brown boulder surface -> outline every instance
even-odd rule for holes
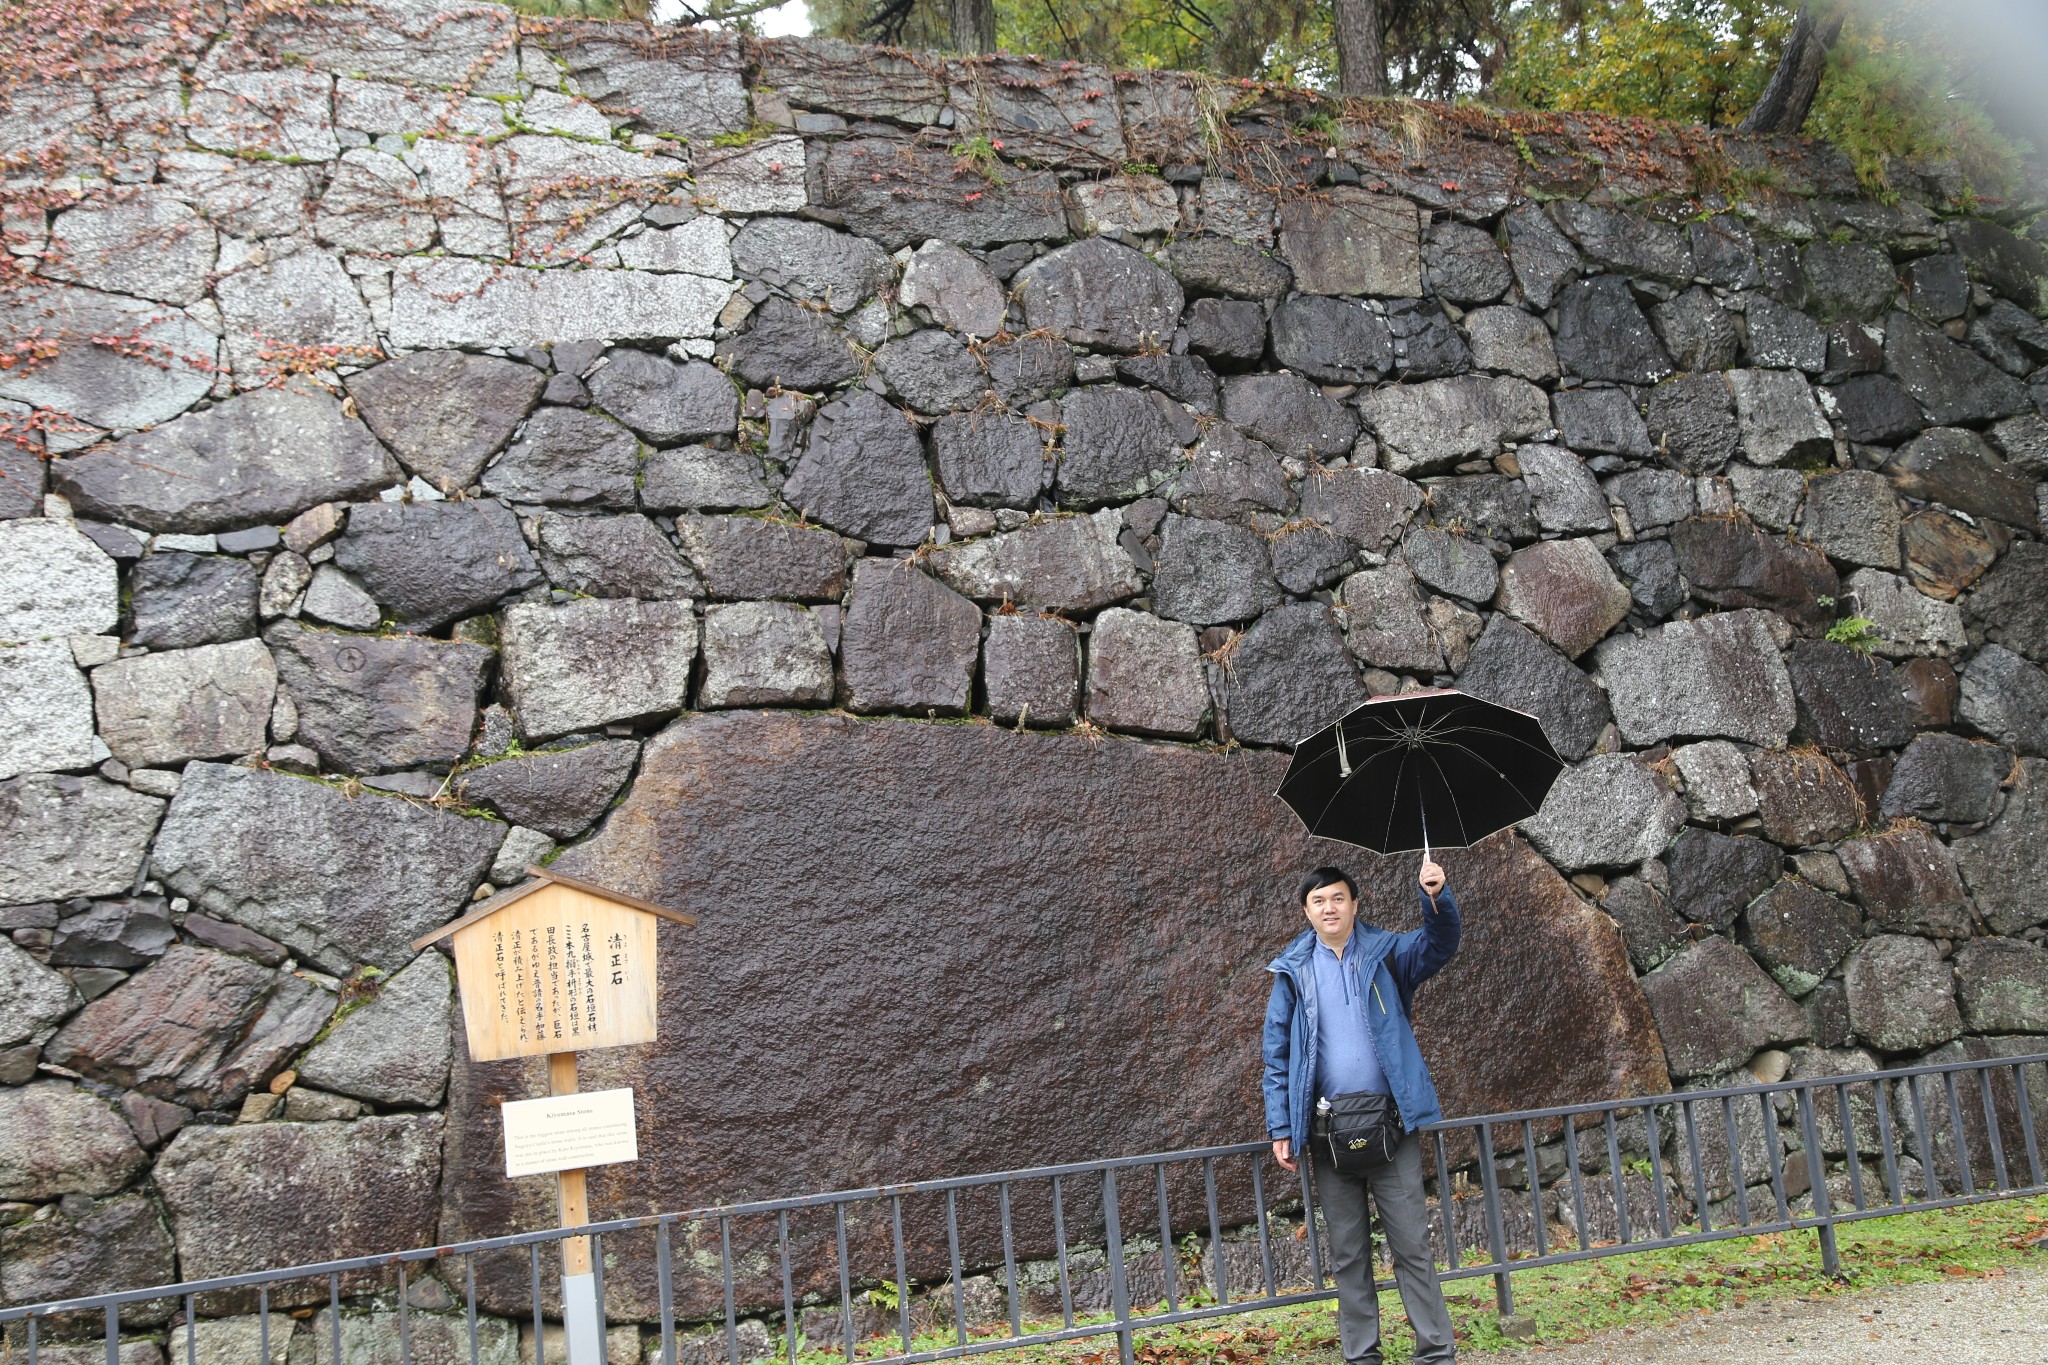
[[[1286,756],[1013,732],[990,727],[737,711],[681,719],[648,744],[635,789],[595,839],[564,854],[558,868],[699,915],[696,929],[663,931],[660,1044],[588,1058],[584,1087],[634,1085],[648,1142],[639,1162],[597,1175],[592,1206],[605,1216],[1251,1138],[1262,1132],[1257,1035],[1270,988],[1265,965],[1302,926],[1291,893],[1300,869],[1336,859],[1360,872],[1366,903],[1393,928],[1415,927],[1414,858],[1383,859],[1307,837],[1273,792]],[[1445,857],[1467,914],[1460,957],[1417,996],[1420,1035],[1449,1114],[1662,1090],[1667,1081],[1655,1032],[1617,931],[1513,834]],[[457,1062],[452,1095],[443,1239],[498,1232],[546,1214],[503,1175],[496,1101],[538,1093],[538,1066]],[[483,1267],[489,1300],[509,1310],[525,1299],[522,1257]],[[912,1231],[913,1275],[944,1267],[944,1229],[919,1223]],[[1020,1208],[1020,1255],[1049,1249],[1042,1190]],[[677,1286],[687,1313],[715,1309],[718,1280],[690,1271]],[[630,1266],[613,1279],[621,1310],[650,1301]],[[780,1293],[764,1275],[741,1292],[764,1303]],[[1070,1237],[1087,1205],[1071,1197]],[[718,1230],[692,1232],[715,1254]],[[830,1276],[830,1256],[806,1259]]]

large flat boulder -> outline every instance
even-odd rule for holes
[[[333,771],[371,773],[426,764],[451,764],[470,748],[478,697],[493,657],[489,648],[475,644],[409,636],[373,636],[316,630],[294,621],[278,621],[266,634],[281,685],[297,710],[296,742],[311,747]]]
[[[1641,981],[1642,989],[1654,1015],[1672,1076],[1683,1078],[1737,1067],[1766,1046],[1805,1040],[1808,1031],[1805,1016],[1792,999],[1743,950],[1727,938],[1708,937],[1683,950]]]
[[[1373,389],[1359,401],[1365,422],[1379,438],[1387,469],[1408,476],[1440,472],[1465,460],[1494,457],[1504,442],[1534,437],[1550,427],[1548,405],[1543,390],[1520,378],[1466,375]]]
[[[1629,866],[1660,856],[1687,818],[1683,800],[1632,754],[1598,754],[1565,770],[1552,786],[1539,812],[1519,825],[1532,844],[1552,862],[1569,872],[1587,868]]]
[[[1047,329],[1076,345],[1127,353],[1170,342],[1184,303],[1183,291],[1172,275],[1136,250],[1099,236],[1063,246],[1029,263],[1014,276],[1011,284],[1022,304],[1028,329]]]
[[[34,284],[23,281],[0,304],[0,327],[17,337],[37,333],[56,344],[56,354],[41,364],[14,367],[0,376],[0,396],[67,414],[105,428],[138,428],[168,422],[207,395],[214,385],[219,338],[183,312],[122,295],[59,284]],[[106,481],[118,483],[118,471],[111,472]]]
[[[366,1100],[381,1106],[427,1107],[439,1104],[445,1088],[452,1051],[451,1021],[454,1011],[453,977],[445,957],[428,951],[401,970],[379,981],[373,997],[341,1018],[298,1064],[299,1080],[309,1086]]]
[[[260,640],[249,639],[220,644],[148,653],[107,663],[92,672],[98,730],[116,757],[132,767],[178,764],[188,760],[233,757],[256,752],[264,746],[279,677],[270,653]]]
[[[1783,745],[1796,720],[1796,704],[1793,686],[1779,656],[1767,613],[1747,609],[1671,624],[1637,635],[1620,635],[1601,644],[1595,659],[1625,741],[1644,746],[1672,738],[1726,737],[1764,746]]]
[[[334,564],[358,577],[373,598],[406,630],[429,633],[456,619],[485,610],[502,598],[540,584],[543,580],[509,507],[493,498],[457,502],[365,503],[350,508],[346,533],[335,542]]]
[[[20,904],[127,893],[134,886],[152,835],[165,809],[163,801],[98,778],[32,772],[0,783],[0,904]]]
[[[330,786],[276,773],[197,763],[189,765],[151,856],[155,873],[196,907],[256,930],[291,947],[302,959],[336,974],[361,961],[392,969],[412,959],[410,939],[454,917],[486,872],[504,834],[504,826],[393,798],[366,794],[353,798]]]
[[[585,598],[560,604],[518,603],[501,615],[502,680],[507,701],[525,738],[539,741],[615,723],[672,714],[684,707],[698,647],[698,626],[690,601]]]
[[[0,1088],[0,1196],[10,1200],[49,1201],[68,1194],[105,1195],[117,1191],[147,1163],[147,1157],[119,1110],[102,1098],[61,1079],[42,1079],[25,1086]]]

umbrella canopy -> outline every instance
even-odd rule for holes
[[[1299,744],[1278,793],[1312,833],[1388,854],[1441,846],[1468,846],[1535,813],[1564,764],[1532,715],[1448,689],[1372,699]]]

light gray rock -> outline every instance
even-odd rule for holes
[[[215,406],[57,463],[53,483],[80,514],[161,531],[210,532],[282,522],[319,503],[368,497],[403,479],[398,467],[359,420],[345,415],[341,403],[320,389],[287,386],[242,394]]]
[[[733,292],[733,284],[696,275],[606,269],[506,271],[487,262],[432,258],[405,262],[392,276],[390,343],[407,350],[472,346],[545,346],[563,338],[606,336],[618,341],[662,341],[710,337],[717,316]]]
[[[182,312],[154,303],[72,286],[23,283],[0,302],[0,328],[17,337],[36,332],[59,341],[56,355],[37,365],[15,367],[0,376],[0,396],[63,413],[96,427],[131,430],[168,422],[212,391],[220,344],[216,335]],[[117,348],[90,344],[90,337],[129,337],[133,344]]]
[[[1666,469],[1640,468],[1610,477],[1601,483],[1609,501],[1623,510],[1631,527],[1639,532],[1668,526],[1694,515],[1698,509],[1694,481],[1687,475]]]
[[[553,586],[569,592],[600,597],[652,600],[699,597],[704,592],[701,580],[668,537],[647,517],[635,514],[615,516],[577,516],[548,511],[535,520],[536,544],[540,563]]]
[[[1767,294],[1757,293],[1748,297],[1745,314],[1747,332],[1746,357],[1752,366],[1788,369],[1816,373],[1825,367],[1827,352],[1827,338],[1819,325],[1804,313],[1780,303]]]
[[[839,650],[844,669],[843,697],[850,709],[860,712],[894,711],[923,716],[964,714],[969,708],[973,678],[980,650],[981,614],[972,602],[905,561],[864,558],[856,562],[848,607],[842,624]]]
[[[263,1352],[264,1319],[258,1314],[251,1313],[219,1318],[198,1318],[191,1326],[196,1365],[286,1365],[292,1337],[272,1326],[269,1335],[269,1358],[265,1360]]]
[[[983,263],[950,242],[934,239],[917,249],[905,265],[898,297],[904,307],[924,307],[938,324],[973,337],[987,339],[1002,330],[1006,308],[1005,291]]]
[[[653,229],[622,239],[616,248],[620,265],[633,269],[665,273],[686,273],[719,280],[732,280],[734,272],[734,247],[728,240],[726,224],[709,214],[677,227]]]
[[[192,208],[168,196],[147,192],[128,198],[88,201],[57,216],[51,226],[50,251],[43,268],[48,275],[114,293],[185,306],[194,303],[205,295],[208,275],[215,269],[217,234]]]
[[[828,421],[823,413],[811,433],[810,447],[784,487],[784,500],[837,531],[883,545],[914,546],[926,539],[934,522],[933,489],[918,431],[908,415],[872,393],[860,392]]]
[[[1970,1030],[1980,1033],[2048,1033],[2048,950],[2015,938],[1978,938],[1962,946],[1955,955],[1961,1013]]]
[[[1498,606],[1545,636],[1574,660],[1590,648],[1627,615],[1632,598],[1591,539],[1548,540],[1515,552],[1502,570]]]
[[[1900,567],[1899,512],[1891,484],[1882,474],[1867,470],[1844,470],[1808,482],[1805,507],[1800,523],[1801,534],[1833,559],[1856,565],[1895,570]]]
[[[1750,463],[1765,466],[1800,464],[1833,458],[1833,433],[1805,377],[1793,370],[1749,369],[1728,372],[1727,379],[1734,397],[1743,450]]]
[[[1916,655],[1950,655],[1964,648],[1968,638],[1960,606],[1928,596],[1901,577],[1875,568],[1862,568],[1852,575],[1845,585],[1855,605],[1855,612],[1873,622],[1875,652],[1886,657],[1908,657]]]
[[[423,251],[434,243],[435,219],[426,192],[414,170],[397,156],[367,147],[355,147],[342,152],[314,213],[316,239],[349,252],[400,255]]]
[[[1185,303],[1183,291],[1173,276],[1133,249],[1102,238],[1091,238],[1055,250],[1021,268],[1012,279],[1030,329],[1048,329],[1077,345],[1128,353],[1171,339]]]
[[[1715,824],[1738,819],[1756,811],[1758,800],[1747,759],[1740,748],[1730,741],[1716,739],[1676,747],[1671,754],[1685,783],[1685,797],[1694,820],[1705,824]]]
[[[342,1313],[339,1325],[340,1354],[333,1354],[335,1334],[331,1308],[323,1308],[309,1325],[314,1349],[304,1353],[311,1365],[380,1365],[399,1351],[419,1365],[464,1365],[474,1357],[474,1365],[517,1365],[535,1355],[530,1347],[522,1348],[522,1335],[510,1319],[478,1316],[474,1336],[463,1313],[408,1311],[402,1323],[396,1310],[372,1309],[366,1313]],[[637,1360],[638,1332],[631,1327],[613,1327],[606,1333],[605,1365],[630,1365],[619,1353],[630,1333],[632,1358]],[[547,1365],[566,1365],[567,1349],[550,1348]],[[249,1355],[241,1359],[221,1365],[249,1365]],[[559,1337],[559,1329],[550,1324],[550,1338]]]
[[[67,1194],[106,1195],[116,1192],[149,1161],[116,1107],[65,1080],[41,1080],[26,1086],[0,1088],[0,1198],[45,1202]]]
[[[1163,524],[1153,583],[1155,605],[1159,615],[1201,626],[1247,621],[1281,602],[1283,595],[1273,575],[1265,538],[1248,526],[1169,514]]]
[[[23,772],[84,769],[92,767],[104,753],[95,743],[92,694],[66,640],[34,640],[0,648],[0,778],[11,778]]]
[[[1524,445],[1515,452],[1533,515],[1543,530],[1557,533],[1598,532],[1612,530],[1612,516],[1596,479],[1576,454],[1555,445]]]
[[[1686,820],[1685,804],[1631,754],[1598,754],[1564,770],[1552,787],[1538,813],[1518,826],[1536,848],[1563,870],[1628,866],[1659,856]]]
[[[199,908],[262,932],[327,972],[341,972],[362,960],[391,970],[412,959],[411,939],[455,916],[490,865],[505,830],[497,822],[463,817],[400,799],[365,793],[354,798],[316,781],[207,763],[190,764],[151,855],[155,875]]]
[[[489,872],[489,879],[495,886],[508,887],[526,880],[526,869],[540,864],[556,846],[556,841],[541,831],[516,825],[509,829]]]
[[[1738,462],[1727,466],[1726,474],[1732,486],[1737,506],[1761,526],[1780,532],[1789,530],[1797,517],[1805,491],[1805,479],[1797,470],[1763,468]]]
[[[29,774],[0,783],[0,904],[21,904],[127,893],[138,879],[149,840],[164,811],[165,803],[98,778]]]
[[[1343,624],[1351,652],[1362,664],[1390,670],[1434,674],[1444,667],[1439,645],[1425,620],[1413,573],[1404,565],[1395,563],[1354,573],[1344,580],[1339,594]]]
[[[1302,516],[1320,522],[1368,553],[1383,554],[1400,540],[1405,529],[1425,499],[1417,484],[1384,470],[1353,466],[1336,471],[1314,466],[1301,484],[1300,509]]]
[[[265,569],[259,589],[258,604],[259,618],[269,620],[302,609],[302,593],[309,587],[314,567],[300,554],[287,550],[276,555]]]
[[[1050,518],[1009,532],[948,545],[933,552],[928,561],[933,572],[956,591],[979,602],[1085,613],[1127,599],[1145,587],[1135,564],[1119,542],[1123,527],[1121,512],[1107,509],[1088,515]]]
[[[18,1044],[60,1021],[78,1002],[78,997],[68,979],[45,966],[10,940],[0,940],[0,1048]]]
[[[298,723],[293,739],[315,750],[328,770],[365,775],[423,765],[447,765],[459,759],[469,748],[480,693],[493,658],[492,651],[478,644],[399,635],[376,637],[314,630],[295,622],[282,621],[266,632],[280,682],[295,707]]]
[[[1211,707],[1193,627],[1123,608],[1109,608],[1098,615],[1087,641],[1087,669],[1084,710],[1089,722],[1108,729],[1173,738],[1194,738]]]
[[[503,683],[507,700],[525,738],[544,739],[614,723],[671,714],[685,706],[691,670],[697,651],[697,625],[689,600],[643,601],[624,598],[575,600],[558,606],[533,603],[514,604],[501,615]]]
[[[212,291],[225,325],[225,350],[238,383],[245,388],[268,383],[289,372],[278,361],[280,352],[289,359],[294,348],[341,347],[343,354],[374,355],[378,347],[377,329],[356,285],[334,253],[280,242],[263,263],[222,277]]]
[[[1210,663],[1211,690],[1217,702],[1219,734],[1242,743],[1295,745],[1367,700],[1367,688],[1331,609],[1319,602],[1288,603],[1266,612]]]
[[[1749,608],[1671,624],[1637,635],[1621,635],[1602,643],[1595,656],[1623,737],[1631,745],[1647,745],[1674,738],[1724,737],[1771,748],[1782,746],[1796,721],[1795,693],[1772,636],[1769,613]]]
[[[2018,775],[2003,812],[1985,831],[1953,840],[1953,860],[1973,898],[1978,912],[1997,934],[2016,935],[2033,926],[2048,921],[2048,905],[2038,892],[2048,874],[2048,846],[2039,835],[2048,816],[2048,762],[2032,757],[2019,761]]]
[[[1851,1023],[1857,1037],[1879,1052],[1921,1051],[1959,1036],[1964,1026],[1956,1004],[1951,966],[1943,960],[1936,945],[1927,939],[1901,935],[1881,935],[1868,939],[1850,954],[1844,972]]]
[[[300,614],[315,621],[357,631],[374,631],[382,619],[378,604],[355,578],[327,562],[313,569],[300,606]]]
[[[723,450],[699,444],[653,451],[644,462],[640,494],[643,507],[650,511],[751,509],[768,505],[775,497],[765,482],[761,459],[749,451]]]
[[[843,316],[880,291],[894,278],[894,267],[888,255],[872,241],[808,220],[770,216],[751,218],[734,237],[731,244],[732,266],[744,276],[781,288],[795,298],[823,305]]]
[[[414,632],[433,631],[457,619],[486,610],[503,598],[544,582],[510,509],[496,499],[482,498],[456,502],[366,503],[350,508],[346,533],[334,543],[334,565],[355,575],[402,629]]]
[[[1643,992],[1653,1014],[1673,1078],[1684,1078],[1738,1066],[1766,1046],[1802,1041],[1809,1035],[1805,1016],[1796,1003],[1741,948],[1726,938],[1710,936],[1684,949],[1641,981]]]
[[[1297,288],[1308,294],[1416,297],[1422,294],[1421,263],[1417,210],[1406,199],[1370,193],[1356,187],[1343,186],[1289,201],[1279,212],[1279,254],[1294,271]]]
[[[664,445],[733,433],[737,427],[739,398],[730,379],[706,360],[679,364],[639,349],[615,348],[607,352],[603,363],[586,378],[592,397],[606,412],[653,444]]]
[[[1432,473],[1469,459],[1491,457],[1499,452],[1502,442],[1535,437],[1550,426],[1549,404],[1543,391],[1525,380],[1505,377],[1461,376],[1419,383],[1388,386],[1371,391],[1358,404],[1367,426],[1380,438],[1386,467],[1400,475]]]
[[[742,602],[709,607],[704,624],[704,672],[697,703],[704,708],[777,705],[828,706],[835,692],[832,656],[815,613],[809,608],[785,602]]]
[[[427,952],[380,982],[376,995],[340,1019],[297,1065],[300,1082],[384,1106],[431,1107],[439,1103],[445,1089],[452,1052],[453,985],[448,963],[439,953]]]
[[[1475,369],[1500,371],[1533,382],[1555,381],[1560,372],[1554,344],[1541,319],[1512,306],[1498,306],[1475,309],[1464,321]]]
[[[94,670],[93,686],[99,730],[115,757],[132,767],[178,764],[188,760],[227,757],[256,752],[264,747],[277,684],[277,671],[263,642],[252,639],[120,659]]]

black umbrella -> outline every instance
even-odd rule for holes
[[[1278,793],[1313,833],[1387,854],[1441,846],[1468,846],[1535,813],[1564,765],[1534,716],[1446,688],[1373,699],[1299,744]]]

